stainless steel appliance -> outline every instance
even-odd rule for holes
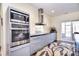
[[[11,47],[19,46],[20,45],[25,44],[29,42],[30,42],[29,37],[29,14],[24,13],[16,10],[14,9],[10,9],[10,28],[11,36],[11,40],[12,44],[11,42]]]
[[[11,21],[15,22],[28,23],[29,21],[29,15],[21,12],[19,11],[18,11],[11,9],[10,14]]]

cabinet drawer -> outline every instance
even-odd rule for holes
[[[39,50],[43,47],[42,42],[37,42],[35,43],[31,43],[31,54],[32,54]]]
[[[30,46],[25,46],[27,47],[23,47],[19,49],[12,51],[10,51],[10,55],[13,56],[29,56],[30,54]]]

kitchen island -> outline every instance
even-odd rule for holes
[[[55,41],[56,39],[56,33],[44,33],[46,34],[33,35],[30,37],[30,41],[31,45],[30,44],[31,48],[31,52],[30,53],[32,54],[36,52],[44,47],[49,44]]]

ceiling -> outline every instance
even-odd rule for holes
[[[33,6],[37,8],[43,8],[45,13],[49,14],[50,15],[55,16],[69,13],[79,11],[79,4],[77,3],[31,3],[32,5]],[[56,11],[52,13],[52,10]]]

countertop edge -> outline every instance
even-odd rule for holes
[[[40,34],[32,35],[29,37],[33,37],[45,35],[52,34],[52,33],[43,33],[45,34]],[[54,33],[56,32],[52,32]]]

